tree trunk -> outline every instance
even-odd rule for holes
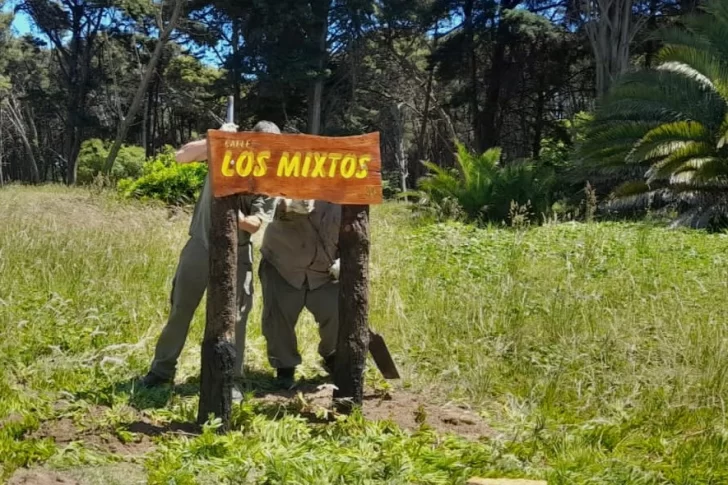
[[[11,95],[6,102],[7,105],[11,123],[14,127],[23,145],[26,149],[29,168],[30,182],[37,183],[41,180],[35,151],[28,134],[25,121],[20,107],[16,98]]]
[[[505,18],[505,13],[518,5],[519,1],[515,0],[505,3],[501,3],[500,12],[496,34],[496,43],[494,47],[490,70],[488,77],[488,86],[486,90],[486,98],[484,108],[476,121],[475,129],[476,147],[480,153],[499,145],[500,141],[499,113],[500,109],[500,97],[503,80],[506,70],[506,48],[509,43],[509,37],[510,27],[508,22]]]
[[[162,131],[162,127],[160,126],[159,93],[162,82],[158,76],[156,83],[154,92],[153,115],[152,131],[151,148],[152,153],[156,152],[157,144],[158,140],[162,139],[163,135]]]
[[[432,90],[434,74],[434,66],[429,73],[427,82],[425,102],[419,133],[417,148],[417,156],[418,162],[427,159],[425,145],[427,128],[429,121],[430,101],[431,103],[430,96]]]
[[[435,67],[433,63],[427,67],[429,67],[429,71],[426,88],[424,109],[419,133],[419,137],[417,147],[417,161],[423,161],[426,157],[425,142],[429,117],[431,98],[434,81]],[[439,38],[439,20],[435,25],[434,37],[431,52],[434,53],[436,51]]]
[[[650,37],[645,43],[645,61],[644,59],[645,68],[649,69],[653,67],[654,58],[658,51],[659,47],[659,43],[657,39]],[[650,0],[649,9],[649,18],[647,22],[649,31],[653,32],[657,31],[658,0]]]
[[[545,94],[543,76],[539,76],[541,77],[538,88],[539,89],[536,102],[536,110],[534,124],[534,135],[532,151],[532,158],[536,160],[540,160],[540,153],[542,142],[544,122]]]
[[[597,95],[601,96],[608,92],[613,82],[629,68],[630,56],[630,44],[644,23],[644,19],[633,20],[632,5],[632,0],[582,0],[582,8],[587,19],[586,30],[595,58]]]
[[[313,83],[309,97],[308,118],[308,133],[315,135],[319,135],[321,132],[321,118],[324,81],[320,75]]]
[[[401,191],[406,193],[407,187],[407,180],[408,176],[407,165],[407,158],[404,143],[404,138],[405,124],[402,117],[402,111],[403,103],[394,103],[391,105],[391,109],[393,120],[393,131],[392,135],[394,140],[396,164],[400,174]]]
[[[232,49],[233,65],[231,71],[234,102],[234,108],[236,112],[233,119],[237,120],[242,119],[238,114],[241,108],[241,98],[240,65],[240,31],[241,33],[240,22],[237,13],[235,13],[232,22]]]
[[[127,134],[128,130],[138,111],[156,66],[161,56],[162,50],[171,33],[175,28],[184,4],[184,0],[175,0],[175,4],[173,12],[167,25],[162,32],[157,42],[152,56],[146,68],[143,79],[138,87],[130,107],[120,126],[114,143],[109,153],[105,166],[105,174],[110,174],[121,146]]]
[[[78,112],[77,107],[76,97],[72,96],[67,109],[67,117],[64,132],[64,144],[63,155],[66,159],[66,183],[71,186],[76,184],[77,166],[76,168],[77,157],[80,147],[80,141],[78,132],[80,123],[82,118]]]
[[[478,71],[476,51],[475,46],[474,24],[473,16],[474,0],[468,0],[464,7],[464,29],[466,37],[466,47],[468,54],[468,64],[470,75],[470,90],[469,97],[471,124],[475,138],[475,143],[479,148],[478,135],[479,131],[478,126],[480,116],[478,88]]]
[[[148,106],[149,102],[149,98],[148,93],[145,93],[144,104],[142,109],[143,115],[141,130],[141,146],[143,146],[145,150],[145,155],[148,150],[148,126],[149,122],[148,118],[149,112]]]
[[[237,195],[220,198],[213,197],[211,205],[211,223],[209,247],[209,262],[210,266],[207,297],[207,316],[202,348],[200,394],[197,422],[202,425],[212,415],[222,420],[222,431],[229,431],[232,405],[232,395],[234,368],[236,353],[233,341],[236,313],[237,245]]]
[[[369,342],[368,311],[368,265],[370,244],[369,239],[369,206],[343,205],[339,239],[340,261],[339,329],[334,376],[334,381],[337,388],[333,393],[337,409],[341,412],[348,413],[356,406],[361,406],[363,401],[364,383],[364,371]]]
[[[308,105],[308,133],[316,135],[321,134],[321,120],[322,104],[324,85],[324,76],[323,71],[326,65],[327,57],[327,45],[329,2],[328,0],[318,0],[313,13],[317,18],[317,27],[314,35],[318,40],[317,74],[315,79],[312,84]]]

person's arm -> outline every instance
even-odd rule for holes
[[[183,164],[207,160],[207,140],[203,139],[201,140],[195,141],[188,143],[178,150],[175,155],[176,161]]]
[[[183,164],[207,160],[207,139],[202,139],[196,141],[190,142],[185,145],[176,152],[176,161]],[[238,126],[232,123],[224,123],[220,129],[220,131],[231,132],[236,132],[238,127]]]
[[[278,202],[277,198],[259,195],[252,197],[250,214],[246,215],[239,211],[238,218],[238,225],[241,230],[254,234],[259,230],[264,222],[271,222]]]
[[[259,230],[262,225],[262,220],[258,216],[254,215],[249,215],[247,216],[242,213],[242,211],[238,211],[238,225],[239,229],[247,232],[251,234],[255,234]]]

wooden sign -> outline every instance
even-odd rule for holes
[[[315,199],[340,204],[363,205],[379,204],[383,200],[381,173],[380,140],[379,133],[345,137],[327,137],[298,134],[275,134],[259,132],[226,132],[210,129],[208,136],[209,163],[214,197],[221,197],[241,193],[251,193],[295,199]]]

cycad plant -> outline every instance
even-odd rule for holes
[[[442,208],[455,203],[468,219],[478,221],[490,221],[499,223],[507,220],[512,202],[528,207],[529,213],[538,218],[550,208],[548,203],[552,178],[544,169],[540,170],[528,163],[512,163],[504,166],[500,164],[501,148],[490,149],[480,155],[471,154],[463,145],[457,143],[457,169],[446,169],[429,162],[424,162],[430,174],[419,181],[418,186],[421,195],[436,206]]]
[[[603,174],[627,174],[635,177],[616,188],[612,195],[617,204],[633,205],[655,197],[674,203],[681,213],[676,223],[700,227],[705,226],[717,216],[724,214],[728,199],[728,23],[728,0],[712,0],[704,8],[705,12],[684,18],[683,27],[665,30],[659,34],[664,44],[658,55],[658,68],[626,75],[601,101],[593,123],[578,153],[584,167],[597,169]]]

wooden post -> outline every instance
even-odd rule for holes
[[[237,248],[237,196],[227,196],[220,198],[213,197],[211,204],[211,225],[209,241],[209,278],[207,296],[206,326],[202,346],[200,397],[198,412],[198,423],[203,424],[211,413],[222,420],[222,431],[229,431],[232,405],[232,392],[236,352],[233,343],[236,313]]]
[[[334,382],[337,388],[334,393],[337,411],[349,414],[354,406],[359,406],[363,403],[364,381],[364,370],[369,342],[368,311],[368,268],[370,244],[369,237],[369,205],[343,205],[339,241],[340,263],[339,317],[340,321],[334,376]]]

